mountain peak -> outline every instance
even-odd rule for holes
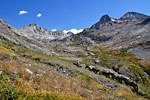
[[[149,17],[148,15],[140,14],[142,13],[132,12],[128,12],[124,14],[120,19],[120,20],[127,21],[132,21],[143,20]]]
[[[38,25],[36,24],[29,24],[30,27],[38,27]]]
[[[111,18],[106,14],[102,16],[100,20],[100,24],[103,24],[109,21],[111,21]]]
[[[106,14],[104,15],[100,18],[100,22],[99,20],[96,24],[92,25],[91,29],[99,29],[99,26],[102,24],[104,24],[111,21],[114,21],[114,18],[108,17],[110,16]]]

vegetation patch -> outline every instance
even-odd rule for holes
[[[13,56],[16,54],[10,49],[8,49],[3,46],[0,46],[0,53],[5,54],[7,54]]]

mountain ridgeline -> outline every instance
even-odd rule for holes
[[[49,31],[40,27],[36,24],[30,24],[30,25],[23,28],[17,30],[17,33],[20,33],[20,35],[33,39],[37,40],[41,41],[40,40],[44,42],[49,41],[55,39],[61,39],[66,37],[69,36],[61,31],[52,31],[54,32],[50,31]]]
[[[119,17],[120,20],[129,21],[138,21],[143,20],[147,18],[149,18],[149,16],[147,15],[142,14],[135,12],[129,12],[127,13],[120,18]]]
[[[149,43],[150,39],[149,40],[150,34],[150,28],[149,21],[150,17],[147,15],[142,14],[134,12],[129,12],[124,15],[121,18],[117,19],[110,17],[107,15],[102,16],[100,20],[95,24],[90,27],[92,28],[88,28],[83,31],[83,32],[77,35],[73,35],[76,39],[77,37],[81,39],[78,45],[83,45],[90,44],[102,47],[102,48],[106,48],[110,50],[115,50],[123,48],[131,48],[127,51],[134,53],[135,57],[139,59],[141,59],[150,58],[150,54],[149,53],[150,51],[148,43]],[[87,40],[88,37],[88,42]]]
[[[37,50],[38,51],[48,54],[50,54],[52,52],[50,48],[48,49],[45,45],[44,43],[47,43],[52,40],[57,39],[58,39],[58,40],[69,36],[70,35],[63,33],[65,32],[59,31],[49,31],[40,27],[36,24],[31,24],[28,26],[26,26],[20,29],[17,29],[9,25],[4,21],[1,18],[0,20],[0,37],[7,40],[19,45],[22,45],[24,47]]]
[[[0,36],[4,38],[17,44],[20,44],[26,47],[33,48],[38,48],[36,49],[44,52],[44,51],[48,53],[48,49],[47,51],[45,47],[42,50],[43,46],[39,44],[46,43],[50,43],[50,45],[51,40],[53,45],[53,40],[57,40],[57,43],[60,39],[60,41],[64,39],[68,40],[68,39],[73,37],[73,36],[77,37],[82,38],[80,42],[81,44],[83,39],[84,41],[86,37],[92,40],[101,41],[105,41],[100,44],[96,44],[96,45],[100,45],[103,46],[103,44],[109,44],[110,48],[108,49],[127,48],[139,43],[140,44],[144,44],[142,43],[137,42],[140,41],[144,42],[149,41],[146,37],[150,36],[148,35],[149,27],[149,19],[150,17],[147,15],[142,14],[135,12],[129,12],[125,14],[120,18],[118,19],[110,17],[109,15],[105,15],[100,18],[100,21],[99,21],[95,24],[90,27],[92,28],[88,28],[79,34],[75,35],[73,33],[69,32],[66,35],[64,32],[60,31],[49,31],[40,27],[36,24],[31,24],[20,29],[17,29],[9,25],[1,19],[0,20],[0,32],[1,32]],[[146,53],[139,53],[138,55],[138,52],[142,52],[141,49],[138,48],[137,50],[129,50],[131,51],[135,54],[137,58],[145,58],[150,57],[150,55]],[[37,44],[28,43],[26,40],[29,40]],[[128,37],[129,41],[125,41]],[[68,44],[71,42],[64,42]],[[142,33],[146,35],[141,35]],[[11,36],[15,38],[13,38],[9,37]],[[117,44],[115,47],[114,44]],[[95,44],[96,43],[92,42],[93,43]],[[124,44],[126,45],[121,45]],[[148,51],[143,51],[146,52]]]

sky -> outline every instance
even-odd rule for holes
[[[20,28],[28,25],[34,23],[45,29],[55,31],[57,30],[62,31],[66,31],[70,30],[77,31],[77,32],[82,30],[83,29],[91,27],[94,24],[105,14],[107,14],[112,17],[116,18],[120,18],[121,16],[127,12],[132,12],[130,11],[139,12],[145,14],[150,15],[150,0],[0,0],[0,5],[1,3],[0,10],[0,18],[7,22],[10,25],[16,28]]]

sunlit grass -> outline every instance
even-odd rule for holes
[[[3,46],[0,46],[0,53],[5,54],[7,54],[13,56],[16,54],[10,49],[8,49]]]
[[[87,93],[92,91],[95,98],[97,98],[99,94],[97,94],[96,90],[100,90],[101,91],[97,93],[99,93],[103,96],[107,93],[110,97],[114,98],[116,94],[117,95],[121,97],[124,97],[129,96],[129,98],[135,100],[132,97],[136,95],[135,93],[131,94],[126,91],[122,90],[114,93],[114,95],[113,96],[109,89],[106,89],[103,85],[96,82],[87,75],[91,72],[89,72],[84,75],[78,76],[74,74],[75,75],[69,76],[69,77],[62,74],[54,71],[50,71],[49,67],[52,65],[45,65],[45,62],[53,65],[53,67],[56,66],[61,66],[76,71],[76,70],[80,71],[81,69],[76,67],[73,63],[76,61],[72,61],[61,59],[57,56],[47,55],[37,51],[32,50],[19,46],[7,41],[0,39],[0,52],[1,54],[5,54],[18,57],[14,60],[13,58],[7,61],[3,61],[3,64],[1,64],[0,68],[3,72],[3,76],[2,80],[1,89],[2,93],[10,92],[10,94],[5,97],[3,93],[3,97],[7,99],[9,96],[15,98],[20,99],[20,100],[24,98],[28,100],[33,99],[35,100],[39,98],[42,100],[43,99],[47,99],[54,98],[51,100],[69,100],[69,98],[72,100],[78,100],[78,98],[83,99],[80,97],[83,97],[88,98],[89,94]],[[140,75],[146,85],[144,86],[140,86],[141,91],[143,91],[146,93],[150,93],[145,89],[148,89],[148,85],[147,79],[140,65],[137,60],[133,58],[132,54],[128,54],[126,51],[128,50],[109,51],[101,49],[98,51],[92,53],[98,54],[97,59],[101,60],[100,61],[97,65],[99,65],[105,67],[115,67],[113,66],[123,67],[124,63],[119,62],[124,61],[128,62],[126,64],[135,75],[137,77]],[[84,60],[80,63],[83,64],[91,65],[91,59],[88,58],[88,56],[80,56]],[[36,74],[40,74],[38,72],[39,69],[46,71],[46,74],[40,77],[36,77]],[[34,74],[35,75],[31,75],[25,71],[25,68],[29,68]],[[30,63],[33,65],[29,66],[25,66],[26,63]],[[14,77],[13,75],[14,71],[15,72],[19,73]],[[140,81],[137,82],[141,82],[140,78],[136,78]],[[7,80],[8,83],[7,83],[3,80]],[[97,57],[95,56],[91,56],[91,58],[93,57]],[[10,61],[14,63],[12,63],[8,62]],[[105,98],[110,98],[106,96]],[[140,99],[143,100],[145,99]]]

